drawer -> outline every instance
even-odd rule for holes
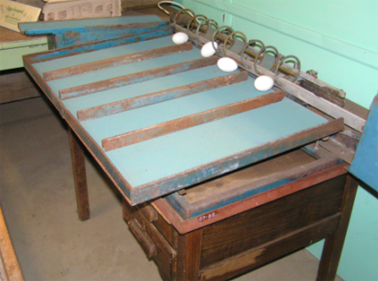
[[[160,274],[164,280],[172,280],[176,266],[176,253],[168,241],[164,237],[154,224],[154,222],[158,222],[163,220],[157,212],[148,204],[143,204],[142,206],[134,207],[130,206],[124,199],[123,204],[123,214],[124,218],[127,222],[130,229],[137,239],[148,257],[150,259],[154,260],[158,267]]]

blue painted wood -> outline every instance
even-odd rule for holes
[[[185,52],[172,54],[165,56],[154,58],[151,59],[113,67],[111,68],[101,69],[97,71],[89,72],[73,76],[55,80],[48,81],[49,86],[57,93],[61,90],[82,85],[104,80],[113,78],[121,76],[129,75],[135,73],[149,70],[174,64],[183,63],[185,62],[202,58],[198,50],[194,49]],[[75,96],[74,92],[71,96]],[[144,76],[140,79],[143,80]],[[81,63],[85,63],[85,61]]]
[[[128,36],[102,42],[98,42],[76,46],[69,48],[64,48],[57,50],[53,50],[49,52],[40,53],[28,58],[33,62],[39,62],[45,60],[61,58],[72,55],[90,52],[92,51],[105,49],[131,43],[135,43],[155,38],[163,37],[172,34],[171,28],[165,29],[137,35],[133,36]]]
[[[94,26],[109,25],[123,24],[136,23],[151,22],[162,21],[159,17],[155,15],[151,15],[147,16],[137,16],[133,17],[129,16],[125,17],[101,18],[89,19],[74,20],[58,21],[36,22],[28,23],[19,23],[19,27],[21,32],[27,35],[35,35],[56,34],[60,34],[68,31],[79,32],[86,32],[86,27]]]
[[[173,45],[172,41],[171,36],[164,36],[159,38],[146,41],[136,42],[136,43],[118,46],[111,46],[111,50],[107,47],[98,49],[93,51],[91,50],[87,52],[79,52],[70,53],[72,52],[66,53],[71,49],[67,48],[57,51],[56,54],[72,55],[47,61],[34,63],[33,66],[41,73],[45,72],[78,65],[82,64],[115,57],[150,50],[156,48],[164,47]],[[46,57],[42,57],[41,59],[51,58],[46,55]],[[78,46],[74,49],[80,49]],[[76,54],[73,57],[72,54]]]
[[[75,116],[77,111],[88,108],[129,98],[145,95],[156,91],[160,91],[184,85],[223,76],[228,74],[223,72],[216,66],[211,66],[200,69],[194,70],[184,73],[179,73],[172,76],[168,76],[155,79],[136,84],[125,86],[121,88],[114,89],[79,97],[72,99],[64,100],[63,103],[71,113]]]
[[[60,101],[56,98],[57,92],[61,89],[146,70],[200,58],[200,51],[195,48],[190,51],[108,69],[47,82],[40,81],[60,110],[68,119],[101,161],[103,166],[108,168],[110,173],[119,179],[119,184],[134,204],[152,199],[202,180],[233,170],[302,144],[306,143],[309,139],[304,139],[292,144],[284,144],[273,149],[268,148],[261,152],[233,160],[221,161],[226,158],[250,149],[299,132],[327,122],[327,120],[288,99],[278,103],[152,139],[108,152],[100,150],[102,139],[169,120],[264,94],[255,90],[253,85],[254,79],[250,77],[247,81],[208,91],[96,119],[84,121],[79,124],[74,117],[78,109],[82,109],[108,102],[141,95],[226,74],[221,72],[214,66],[177,74],[69,100]],[[64,54],[62,58],[32,64],[35,73],[40,75],[44,72],[106,58],[118,56],[126,52],[132,53],[147,49],[172,44],[171,38],[167,37],[118,47],[91,52],[64,57],[65,49],[54,51],[57,56]],[[184,172],[200,166],[204,167],[194,173],[188,175]]]
[[[72,32],[71,30],[56,34],[55,37],[55,47],[60,48],[72,46],[80,44],[85,44],[91,42],[97,42],[105,40],[108,40],[120,37],[140,34],[159,30],[163,29],[167,27],[168,23],[160,21],[161,22],[153,22],[149,24],[149,27],[142,28],[139,26],[129,26],[128,24],[116,25],[117,26],[111,25],[87,27],[86,26],[85,31],[76,32]]]
[[[356,153],[351,165],[349,171],[358,178],[374,189],[378,192],[378,96],[377,94],[373,101],[371,106],[369,115],[365,126],[363,132],[362,136],[358,145]]]

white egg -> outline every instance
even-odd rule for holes
[[[172,37],[172,41],[176,44],[179,45],[184,43],[188,41],[189,38],[187,34],[183,32],[179,32],[175,33]]]
[[[218,60],[217,65],[219,69],[225,72],[230,72],[235,71],[238,67],[237,63],[232,59],[228,57],[223,57]]]
[[[254,83],[255,88],[260,91],[265,91],[269,90],[273,87],[274,83],[274,81],[271,77],[264,75],[257,77]]]
[[[209,57],[215,54],[216,51],[215,50],[213,46],[211,41],[203,45],[201,49],[201,55],[204,57]],[[217,42],[214,42],[215,49],[216,48],[218,48],[218,46]]]

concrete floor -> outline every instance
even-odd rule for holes
[[[8,228],[25,280],[161,280],[155,264],[147,259],[143,251],[123,220],[119,196],[112,185],[91,158],[87,158],[87,170],[91,211],[91,220],[80,222],[76,213],[76,206],[66,125],[44,97],[21,101],[0,105],[0,202]],[[303,250],[233,280],[253,280],[315,280],[318,260],[305,250]]]

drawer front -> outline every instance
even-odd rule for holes
[[[341,202],[346,179],[346,175],[343,175],[299,192],[293,194],[230,218],[206,227],[203,232],[203,236],[201,256],[201,269],[205,268],[241,254],[247,251],[268,243],[282,239],[310,227],[320,221],[328,221],[333,219],[334,228],[327,227],[328,231],[332,231],[337,225],[339,218]]]
[[[169,243],[155,226],[153,223],[159,221],[159,216],[150,205],[145,204],[140,207],[131,207],[125,200],[123,203],[123,215],[128,224],[130,229],[134,234],[144,250],[149,259],[152,259],[157,264],[160,274],[164,280],[171,280],[176,263],[176,253]]]

